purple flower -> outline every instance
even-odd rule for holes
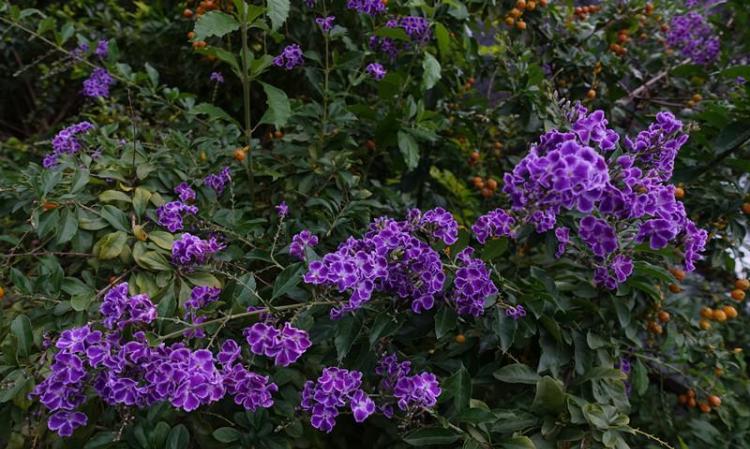
[[[410,376],[411,364],[407,361],[399,362],[395,354],[385,354],[376,366],[376,373],[381,376],[380,389],[381,393],[388,395],[392,394],[399,409],[404,410],[418,409],[424,407],[434,407],[442,391],[435,375],[428,372],[423,372]],[[388,404],[384,404],[381,408],[388,409]]]
[[[114,79],[105,68],[97,67],[92,73],[89,78],[86,79],[83,84],[83,94],[88,97],[108,97],[110,92],[110,87],[115,83]]]
[[[487,266],[482,260],[471,258],[474,249],[470,247],[458,254],[457,258],[463,265],[455,271],[454,290],[450,299],[456,306],[457,312],[461,315],[471,315],[476,317],[481,316],[484,312],[484,304],[486,299],[498,293],[498,289],[492,281]]]
[[[68,127],[58,132],[52,140],[52,145],[53,151],[44,157],[43,164],[44,168],[50,168],[57,165],[60,156],[64,154],[75,154],[83,147],[78,137],[79,135],[87,133],[95,127],[89,121],[83,121]]]
[[[312,248],[318,244],[318,237],[313,234],[308,230],[303,230],[303,231],[293,236],[289,249],[289,254],[301,260],[305,260],[305,251],[308,247]]]
[[[210,81],[215,82],[218,84],[223,84],[225,80],[224,79],[223,75],[219,72],[213,71],[210,75]]]
[[[369,63],[366,68],[367,73],[371,76],[376,80],[382,80],[385,76],[387,72],[383,66],[379,63]]]
[[[555,230],[555,235],[558,241],[558,245],[557,249],[555,253],[555,257],[559,258],[565,253],[567,245],[570,243],[570,229],[566,227],[562,226]]]
[[[214,174],[210,174],[204,178],[204,184],[216,192],[217,196],[222,194],[227,184],[231,182],[231,173],[229,167],[223,167],[218,173]]]
[[[186,203],[189,202],[195,201],[196,195],[195,191],[190,187],[188,183],[182,182],[175,187],[174,192],[179,195],[180,200]]]
[[[513,320],[517,320],[526,316],[526,312],[525,308],[521,305],[515,306],[510,306],[506,309],[505,314],[508,317],[512,318]]]
[[[194,312],[201,309],[207,305],[212,303],[218,300],[221,293],[221,289],[208,286],[196,286],[191,291],[190,298],[185,303],[185,309],[191,312]]]
[[[335,425],[335,420],[339,413],[339,409],[349,406],[357,422],[362,422],[375,411],[374,401],[360,388],[362,381],[362,372],[333,367],[324,368],[321,375],[316,382],[306,381],[301,396],[300,408],[311,414],[310,424],[317,429],[328,433],[332,431]]]
[[[326,33],[330,31],[333,27],[333,23],[335,19],[335,16],[329,16],[325,17],[317,17],[315,20],[316,24],[321,28],[322,32]]]
[[[596,218],[592,216],[586,216],[580,220],[579,227],[579,235],[583,241],[587,244],[594,254],[599,257],[604,257],[614,251],[618,248],[618,243],[614,228],[604,220]]]
[[[483,244],[490,238],[508,236],[512,237],[512,228],[515,223],[515,219],[508,214],[505,210],[497,209],[489,213],[478,218],[476,222],[471,229],[478,241]]]
[[[679,50],[684,57],[690,58],[697,64],[708,65],[712,63],[717,59],[720,49],[720,40],[713,28],[704,16],[696,12],[688,12],[687,14],[676,16],[671,20],[669,32],[667,36],[667,44]]]
[[[230,339],[223,341],[220,351],[217,356],[217,361],[225,368],[231,368],[236,360],[240,357],[241,349],[235,340]]]
[[[431,38],[430,24],[428,20],[422,17],[414,16],[408,16],[400,18],[399,25],[414,42],[425,43],[429,41]]]
[[[458,238],[458,224],[452,214],[441,207],[429,210],[422,215],[418,209],[412,209],[412,211],[418,219],[417,224],[418,228],[432,237],[443,241],[444,244],[451,245],[457,242]]]
[[[278,216],[283,219],[284,218],[288,215],[289,210],[288,206],[286,202],[282,200],[275,208]]]
[[[172,259],[173,263],[184,266],[205,264],[210,256],[224,249],[225,245],[219,242],[216,237],[210,237],[207,241],[188,233],[184,233],[174,243],[172,249]]]
[[[85,413],[61,410],[51,415],[48,421],[48,428],[53,431],[57,432],[60,437],[68,437],[72,436],[74,430],[78,427],[85,426],[88,421]]]
[[[108,55],[109,48],[109,44],[108,40],[99,40],[95,49],[94,54],[98,57],[102,59],[106,58]]]
[[[234,396],[234,402],[249,411],[254,411],[260,408],[270,408],[273,404],[272,394],[278,391],[278,386],[274,383],[269,383],[269,377],[261,375],[248,371],[240,365],[233,365],[231,369],[224,375],[224,384],[228,394]]]
[[[357,11],[361,13],[373,16],[381,14],[385,12],[387,8],[385,2],[382,0],[348,0],[346,5],[348,9],[352,9]]]
[[[129,296],[127,282],[123,282],[111,288],[105,296],[100,308],[100,313],[104,316],[103,324],[109,329],[122,329],[131,324],[148,324],[155,320],[157,315],[155,306],[146,294],[141,294],[133,296]]]
[[[275,365],[285,367],[297,361],[312,344],[306,331],[295,328],[287,321],[281,330],[277,329],[270,325],[265,323],[257,323],[245,329],[244,334],[252,352],[258,355],[264,355],[268,357],[273,357]]]
[[[198,211],[198,207],[185,204],[180,201],[171,201],[159,207],[156,212],[158,224],[166,228],[171,232],[176,232],[183,229],[183,221],[184,215],[195,215]]]
[[[287,70],[291,70],[303,64],[304,60],[301,48],[298,44],[292,44],[285,47],[281,53],[273,59],[273,64],[278,67],[282,67]]]

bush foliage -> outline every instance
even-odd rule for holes
[[[1,103],[0,116],[0,445],[10,448],[235,448],[422,447],[499,448],[750,448],[750,382],[742,330],[748,322],[745,238],[750,210],[750,62],[750,10],[745,0],[626,1],[588,2],[532,0],[471,1],[315,0],[132,2],[74,0],[0,3]]]

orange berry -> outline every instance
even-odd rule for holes
[[[194,48],[203,48],[207,46],[207,43],[204,41],[194,41],[193,40],[192,45]]]
[[[694,398],[696,397],[696,393],[695,392],[692,388],[687,391],[687,396],[690,398]]]
[[[702,101],[703,97],[699,94],[694,94],[691,99],[695,102],[698,103],[698,102]]]
[[[58,206],[58,204],[53,202],[47,201],[45,201],[42,205],[42,209],[46,211],[52,210],[57,208]]]
[[[699,404],[699,408],[702,413],[709,413],[711,410],[710,404],[703,402]]]
[[[454,339],[456,343],[460,344],[464,344],[466,341],[466,337],[462,334],[457,334]]]
[[[685,195],[685,191],[684,189],[680,187],[676,187],[674,190],[674,194],[675,198],[679,200],[683,199]]]
[[[516,27],[520,30],[525,30],[527,27],[526,23],[522,20],[520,20],[516,23]]]
[[[586,97],[590,100],[596,99],[597,93],[595,89],[591,89],[587,92]]]
[[[0,300],[4,298],[5,294],[5,291],[3,287],[0,287]]]
[[[677,267],[674,267],[669,269],[670,272],[674,277],[677,281],[683,281],[686,277],[686,273],[681,269]]]
[[[481,190],[481,194],[484,198],[488,198],[492,197],[493,193],[493,191],[485,187]]]
[[[495,180],[491,178],[487,180],[486,185],[489,189],[493,191],[497,190],[498,184],[499,183]]]
[[[687,404],[689,408],[695,408],[697,404],[697,402],[695,398],[693,397],[689,397],[688,402]]]
[[[207,160],[207,156],[205,152],[203,151],[201,151],[199,155],[199,160],[205,162]]]
[[[519,9],[515,8],[513,8],[509,13],[510,16],[515,18],[519,18],[523,13]]]
[[[195,32],[191,31],[187,33],[187,38],[190,40],[192,40],[195,36],[196,35]]]
[[[707,307],[702,307],[700,311],[700,316],[703,318],[707,319],[711,319],[713,316],[713,311],[711,308]]]
[[[279,139],[283,138],[284,137],[284,133],[282,131],[278,130],[275,130],[273,134],[274,138]]]
[[[668,287],[671,292],[676,294],[681,292],[682,290],[678,285],[674,284],[670,284]]]
[[[715,407],[713,408],[718,407],[720,406],[722,401],[721,400],[719,396],[714,395],[710,395],[707,399],[710,406]]]
[[[726,315],[728,319],[732,319],[737,317],[738,316],[738,312],[736,308],[732,306],[724,306],[722,310]]]
[[[191,18],[193,15],[194,14],[192,10],[187,8],[182,12],[183,17],[187,18]]]
[[[688,401],[688,399],[687,395],[683,394],[680,394],[678,397],[678,403],[682,405],[686,405]]]
[[[647,327],[649,331],[650,332],[654,334],[660,335],[664,332],[662,326],[654,322],[650,322]]]
[[[493,144],[494,149],[498,150],[502,149],[503,146],[501,142],[497,141],[496,140]]]
[[[470,160],[474,162],[478,161],[480,158],[480,153],[477,151],[473,151],[470,155]]]
[[[517,8],[521,10],[527,9],[526,8],[527,5],[525,0],[518,0],[516,3],[516,8]]]
[[[727,320],[727,316],[725,312],[722,310],[715,310],[713,313],[713,320],[717,321],[718,322],[724,322]]]
[[[750,289],[750,281],[746,279],[739,279],[735,281],[735,288],[738,289],[745,291],[749,289]]]
[[[370,139],[368,139],[365,144],[367,149],[371,151],[374,151],[376,148],[376,144],[374,140]]]
[[[247,154],[245,150],[241,148],[239,148],[234,151],[233,155],[234,159],[240,162],[244,161],[246,158]]]
[[[746,295],[744,291],[739,289],[735,289],[731,291],[731,296],[734,300],[738,301],[742,301],[744,300]]]
[[[532,11],[536,9],[536,2],[532,0],[531,0],[527,2],[526,7],[527,10]]]
[[[546,7],[548,4],[548,0],[537,0],[539,1],[539,5],[542,7]]]
[[[750,203],[746,203],[748,202],[742,204],[742,209],[743,213],[750,215]]]
[[[711,328],[711,324],[708,320],[704,319],[701,319],[699,322],[699,327],[703,330],[708,330]]]
[[[671,317],[669,313],[667,311],[663,311],[663,310],[658,313],[658,318],[660,322],[665,323],[669,322]]]
[[[505,20],[506,25],[510,27],[513,27],[515,23],[515,19],[512,17],[508,16]]]

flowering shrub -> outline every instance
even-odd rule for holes
[[[750,37],[744,2],[568,2],[505,0],[493,5],[457,1],[429,4],[379,0],[268,2],[209,0],[171,4],[74,1],[34,8],[0,5],[4,81],[0,87],[8,107],[0,109],[0,208],[3,212],[0,248],[0,446],[14,448],[50,447],[180,449],[227,447],[286,448],[370,447],[557,448],[579,447],[750,448],[745,405],[748,399],[745,237],[750,206],[747,154],[750,141],[750,73],[743,46]]]

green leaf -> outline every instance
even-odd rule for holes
[[[268,0],[267,4],[268,6],[268,10],[267,14],[271,22],[271,27],[272,31],[277,31],[287,19],[290,9],[290,0]]]
[[[338,321],[337,334],[334,340],[335,347],[337,352],[338,360],[341,361],[346,357],[362,329],[361,323],[353,316],[349,316]]]
[[[431,54],[425,51],[425,56],[422,63],[423,73],[422,85],[424,89],[428,90],[434,87],[437,82],[441,79],[441,66],[437,59]]]
[[[287,122],[291,114],[290,104],[287,96],[284,91],[264,82],[260,82],[267,97],[267,101],[266,101],[268,108],[261,118],[259,123],[264,124],[271,124],[278,128],[282,128]]]
[[[448,444],[454,443],[461,438],[460,434],[448,429],[434,427],[430,428],[426,428],[413,431],[404,436],[403,441],[412,446],[416,446]]]
[[[442,23],[436,22],[435,25],[435,33],[439,52],[441,57],[444,61],[451,56],[451,41],[450,34],[447,28]]]
[[[435,328],[436,338],[440,339],[441,338],[446,335],[450,332],[456,327],[457,321],[457,315],[451,308],[447,307],[442,307],[437,313],[435,319]]]
[[[126,214],[122,211],[114,206],[110,205],[104,205],[99,213],[101,217],[105,220],[112,226],[119,231],[128,232],[129,230],[128,220]]]
[[[148,77],[151,84],[154,88],[158,86],[159,82],[159,74],[157,70],[150,64],[147,61],[144,65]]]
[[[639,359],[633,364],[633,368],[632,377],[633,387],[637,395],[641,396],[645,394],[648,388],[649,383],[647,370],[643,363]]]
[[[275,299],[282,296],[298,285],[301,279],[304,268],[303,264],[299,263],[295,263],[285,268],[277,277],[274,283],[273,292],[271,299]]]
[[[30,319],[25,315],[18,315],[12,322],[10,328],[11,332],[15,339],[16,343],[16,356],[20,358],[26,358],[30,353],[33,342],[32,328]]]
[[[507,365],[498,370],[493,373],[494,378],[506,383],[535,384],[540,381],[540,376],[528,366],[520,363],[516,363]]]
[[[123,231],[117,231],[104,235],[94,246],[92,252],[98,259],[105,260],[112,259],[118,256],[124,250],[128,237]]]
[[[402,325],[393,317],[387,314],[383,313],[377,316],[369,333],[369,341],[371,346],[373,346],[378,342],[380,338],[384,338],[394,334]]]
[[[221,283],[215,276],[210,273],[206,272],[192,272],[194,273],[185,274],[185,278],[191,282],[195,286],[209,286],[217,288],[221,288],[222,287]]]
[[[212,433],[213,437],[218,441],[222,443],[229,443],[234,442],[239,440],[242,435],[240,431],[234,428],[228,427],[220,427]]]
[[[502,443],[501,448],[504,449],[536,449],[534,442],[529,438],[525,436],[518,436],[510,439]]]
[[[147,251],[143,253],[136,253],[134,250],[133,257],[138,265],[149,270],[156,271],[169,271],[172,267],[166,258],[161,254],[155,251]]]
[[[70,303],[73,310],[80,312],[86,310],[93,300],[95,296],[86,294],[88,295],[76,295],[71,298]]]
[[[237,124],[236,120],[233,118],[225,111],[221,108],[209,103],[204,102],[197,105],[191,109],[191,113],[195,115],[200,115],[204,114],[213,119],[217,119],[224,120],[231,123]]]
[[[537,382],[535,397],[532,404],[532,409],[536,411],[548,414],[558,415],[564,410],[565,404],[565,393],[561,382],[549,376],[545,376]]]
[[[397,136],[398,142],[398,146],[403,156],[405,162],[409,171],[413,170],[417,167],[419,160],[419,148],[414,138],[409,133],[402,131],[398,131]]]
[[[172,428],[169,433],[166,444],[166,449],[187,449],[188,445],[190,441],[190,435],[188,430],[183,424],[179,424]]]
[[[382,27],[375,31],[375,35],[379,37],[384,37],[396,40],[409,41],[410,39],[409,37],[403,29],[404,28],[396,27],[393,28],[389,27]]]
[[[209,11],[198,18],[195,24],[194,31],[196,41],[204,40],[208,37],[213,36],[221,37],[231,32],[238,30],[240,25],[234,17],[228,14],[218,11]]]
[[[67,209],[62,213],[62,226],[58,235],[58,244],[63,244],[69,242],[75,235],[78,230],[78,218],[74,211]]]
[[[144,213],[152,194],[150,191],[142,187],[136,187],[132,202],[133,206],[135,212],[138,217],[142,217]]]
[[[167,250],[171,250],[175,238],[173,234],[163,231],[154,230],[148,234],[148,238],[158,246],[163,249]]]
[[[456,410],[460,412],[462,410],[468,407],[472,392],[471,376],[463,365],[457,371],[443,382],[443,386],[447,394],[446,397],[452,397]]]
[[[128,195],[123,192],[115,190],[108,190],[103,192],[99,196],[99,200],[106,203],[107,202],[119,201],[131,203],[131,199]]]

